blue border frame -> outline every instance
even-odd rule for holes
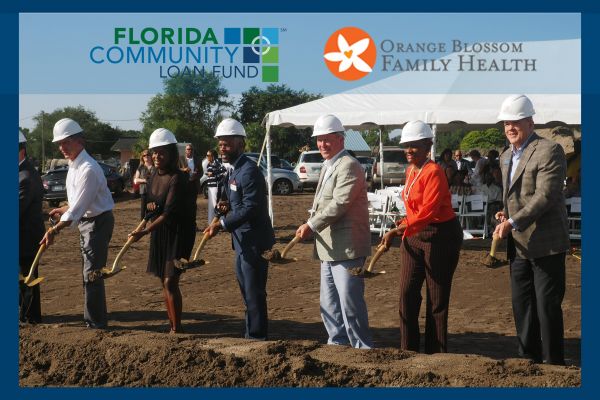
[[[460,398],[479,398],[483,396],[493,398],[542,396],[546,398],[593,398],[599,384],[596,378],[597,368],[595,361],[599,355],[598,346],[594,340],[599,333],[592,305],[598,300],[598,292],[593,285],[600,280],[597,267],[600,263],[600,257],[590,249],[595,241],[594,229],[598,224],[598,213],[593,205],[597,192],[593,178],[594,170],[584,168],[583,201],[584,220],[583,224],[582,305],[582,387],[577,389],[402,389],[147,389],[65,389],[22,389],[18,387],[18,348],[16,344],[17,324],[17,288],[11,277],[14,270],[11,266],[17,264],[17,237],[13,233],[18,223],[18,205],[15,193],[17,184],[15,171],[9,168],[0,168],[2,182],[13,182],[13,189],[8,188],[2,214],[3,225],[8,228],[1,230],[4,271],[0,292],[7,315],[3,323],[2,338],[3,350],[1,384],[4,389],[4,396],[11,398],[32,398],[36,397],[104,399],[108,396],[115,397],[163,398],[169,396],[216,398],[228,397],[275,398],[284,396],[290,399],[312,397],[325,398],[329,397],[362,398],[375,396],[379,399],[407,396],[421,398],[455,397]],[[445,1],[402,3],[350,3],[341,0],[290,2],[267,0],[259,2],[244,2],[237,0],[209,4],[190,0],[172,0],[168,2],[152,0],[106,0],[95,3],[83,0],[21,0],[15,4],[1,4],[0,25],[4,39],[0,74],[3,82],[0,88],[0,96],[2,121],[13,121],[18,124],[18,12],[31,12],[250,12],[452,12],[580,12],[582,16],[582,125],[584,130],[589,126],[591,132],[584,132],[583,163],[587,166],[592,164],[593,153],[598,148],[600,135],[592,131],[600,102],[600,83],[596,66],[598,62],[598,42],[595,38],[600,37],[600,4],[580,4],[574,1],[556,0],[538,0],[526,2],[513,0],[491,3],[475,0],[449,2]],[[10,125],[2,135],[16,145],[16,133]],[[9,159],[16,156],[16,151],[10,152]],[[17,166],[16,160],[7,164]],[[530,28],[535,30],[535,20]]]

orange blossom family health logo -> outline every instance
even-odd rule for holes
[[[354,27],[345,27],[338,30],[331,35],[325,44],[324,53],[325,64],[333,75],[340,79],[349,81],[361,79],[372,71],[376,61],[376,46],[369,34],[361,29]]]

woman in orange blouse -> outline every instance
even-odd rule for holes
[[[425,353],[447,352],[447,330],[448,308],[453,274],[457,265],[462,241],[462,228],[451,206],[451,197],[445,173],[437,164],[429,159],[433,135],[429,126],[421,121],[410,121],[403,129],[400,143],[405,148],[407,159],[411,166],[407,169],[405,185],[402,194],[407,216],[396,222],[396,229],[389,231],[383,238],[381,244],[388,250],[395,236],[401,236],[400,300],[399,305],[401,340],[401,349],[419,351],[420,337],[418,318],[422,299],[421,290],[424,280],[427,287],[425,342]]]

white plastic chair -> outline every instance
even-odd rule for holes
[[[462,205],[462,210],[460,214],[461,222],[464,230],[472,234],[480,234],[485,239],[487,235],[487,205],[488,201],[487,196],[479,194],[469,195],[464,197],[464,201]]]

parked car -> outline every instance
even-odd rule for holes
[[[302,184],[297,174],[293,171],[273,167],[271,171],[273,184],[272,188],[273,194],[280,195],[288,195],[296,191],[302,191]],[[265,177],[265,181],[267,178],[267,166],[266,161],[263,157],[260,164],[261,171]],[[256,162],[258,161],[258,157],[253,155],[250,153],[245,153],[248,157]]]
[[[66,185],[66,178],[69,167],[65,167],[51,170],[41,177],[45,191],[44,198],[48,202],[51,207],[57,207],[61,201],[67,200]],[[125,179],[117,172],[117,168],[104,163],[99,162],[107,181],[107,185],[109,189],[113,194],[116,197],[122,194],[125,186]]]
[[[294,170],[299,177],[303,185],[303,188],[311,187],[316,188],[317,186],[322,166],[324,160],[319,151],[311,150],[313,151],[305,151],[300,154],[299,158]]]
[[[271,157],[272,168],[278,168],[290,170],[292,170],[295,168],[286,160],[282,159],[277,156],[272,154]],[[260,154],[261,153],[255,153],[249,152],[244,154],[248,155],[246,156],[252,157],[257,160]],[[266,153],[264,153],[262,159],[266,160]]]
[[[404,150],[398,147],[392,146],[383,146],[383,186],[404,185],[406,177],[406,170],[408,163]],[[376,160],[373,166],[372,179],[373,186],[381,186],[381,176],[382,176],[380,155],[379,152],[376,156]]]

